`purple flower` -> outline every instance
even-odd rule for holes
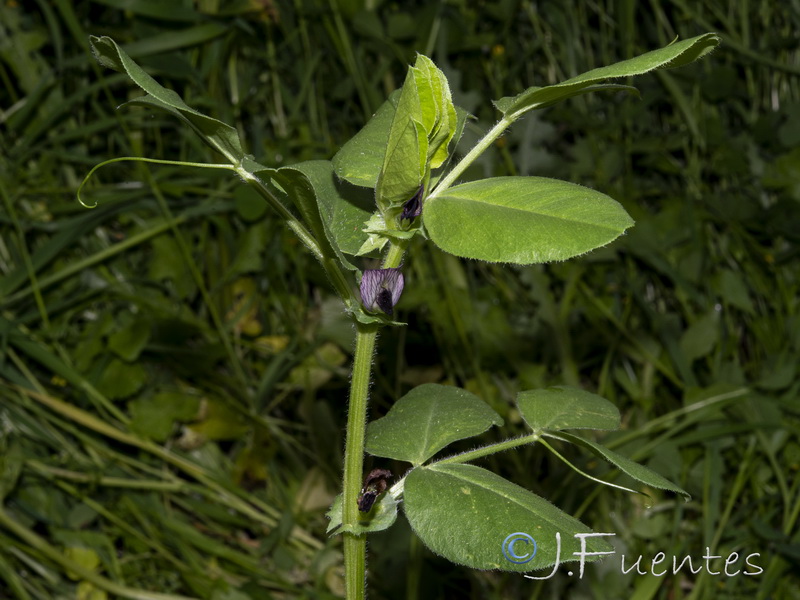
[[[399,267],[385,269],[369,269],[364,271],[361,281],[360,288],[361,299],[365,308],[372,312],[381,311],[388,315],[392,315],[393,309],[399,299],[404,287],[404,279]]]

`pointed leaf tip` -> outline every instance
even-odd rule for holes
[[[608,79],[629,77],[642,74],[658,69],[680,67],[695,61],[712,51],[720,42],[719,36],[714,33],[707,33],[697,37],[673,43],[667,46],[621,62],[591,70],[575,77],[554,85],[543,87],[531,87],[516,96],[501,98],[493,103],[507,118],[517,119],[530,110],[546,107],[564,99],[601,88],[588,89],[593,85]]]
[[[100,37],[90,36],[90,44],[93,54],[101,65],[127,74],[130,79],[148,94],[131,102],[155,106],[176,116],[193,129],[204,142],[225,156],[230,163],[237,165],[246,157],[236,129],[218,120],[203,114],[187,105],[177,93],[162,86],[146,72],[118,46],[114,40],[108,37]]]

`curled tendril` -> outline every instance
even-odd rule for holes
[[[90,205],[84,202],[81,196],[81,192],[84,187],[95,171],[106,165],[117,162],[126,161],[134,161],[159,164],[164,164],[218,169],[235,170],[235,166],[228,164],[217,164],[199,163],[180,161],[175,161],[142,157],[118,157],[101,162],[92,168],[82,181],[76,193],[79,203],[86,208],[93,208],[97,206],[96,202]]]

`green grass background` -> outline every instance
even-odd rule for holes
[[[449,564],[421,547],[404,523],[370,538],[370,598],[488,598],[800,598],[799,257],[800,245],[800,10],[795,2],[710,0],[433,2],[221,0],[5,0],[0,10],[0,597],[17,599],[190,598],[225,600],[338,597],[342,589],[341,540],[326,537],[324,512],[338,490],[353,330],[314,260],[271,213],[228,173],[121,162],[99,171],[88,189],[93,211],[78,205],[74,192],[89,169],[102,160],[125,155],[216,163],[217,157],[167,114],[117,106],[140,94],[122,75],[101,69],[89,55],[88,34],[111,36],[156,79],[179,92],[189,105],[235,126],[258,161],[273,167],[332,156],[401,82],[417,51],[431,56],[450,79],[455,102],[475,115],[460,148],[467,148],[497,117],[489,100],[563,79],[710,30],[722,35],[722,47],[694,66],[637,78],[642,100],[614,95],[581,96],[521,121],[465,175],[467,179],[510,174],[552,176],[587,185],[618,199],[638,223],[620,241],[579,259],[546,266],[514,267],[458,260],[424,244],[411,247],[398,317],[410,325],[381,334],[370,416],[376,418],[412,386],[430,381],[458,384],[482,396],[507,420],[504,431],[485,435],[485,442],[525,431],[512,403],[519,390],[558,384],[580,385],[613,401],[623,413],[623,431],[602,438],[605,444],[658,470],[693,494],[690,503],[655,490],[636,497],[584,480],[535,445],[481,463],[581,518],[596,531],[615,532],[619,554],[673,557],[759,553],[760,576],[622,575],[618,556],[588,568],[583,580],[563,574],[542,583],[499,572],[475,572]],[[563,448],[572,461],[597,476],[624,483],[617,474],[583,454]]]

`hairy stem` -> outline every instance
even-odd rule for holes
[[[479,142],[442,178],[427,199],[438,196],[447,190],[458,178],[511,124],[514,120],[504,116],[493,128],[489,130]]]
[[[358,524],[359,516],[357,502],[361,487],[369,386],[373,356],[377,334],[377,326],[358,324],[349,403],[345,452],[343,499],[344,552],[345,568],[346,598],[350,600],[362,600],[365,596],[366,550],[365,537],[346,531]]]
[[[535,433],[489,445],[436,461],[430,464],[441,464],[456,463],[460,464],[475,460],[482,457],[539,441],[541,434]]]
[[[366,569],[366,536],[353,534],[351,529],[359,523],[359,512],[357,503],[362,483],[369,386],[378,326],[358,323],[350,392],[344,462],[343,489],[343,505],[342,520],[344,532],[344,551],[346,600],[364,600],[366,593],[365,583]],[[391,244],[383,262],[383,268],[393,268],[400,265],[407,244]]]
[[[338,262],[333,258],[325,255],[319,243],[301,221],[295,217],[287,207],[274,196],[270,190],[259,178],[242,167],[235,170],[238,175],[260,195],[264,198],[267,202],[284,220],[288,226],[321,264],[335,290],[340,297],[348,306],[355,301],[351,288]]]

